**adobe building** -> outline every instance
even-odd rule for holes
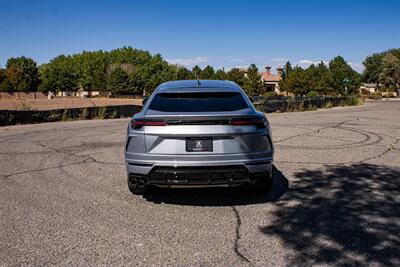
[[[262,94],[268,92],[274,92],[279,95],[281,92],[279,88],[279,82],[281,79],[283,68],[281,67],[276,68],[276,74],[272,73],[271,70],[271,66],[265,66],[265,71],[259,73],[261,77],[261,80],[265,83],[265,87],[263,92],[260,93]],[[245,77],[247,74],[247,69],[245,68],[240,68],[239,70],[244,73]]]
[[[279,82],[281,79],[283,68],[281,67],[279,67],[275,70],[277,70],[276,74],[272,73],[271,70],[271,66],[265,66],[265,71],[259,73],[261,76],[261,80],[265,83],[266,87],[265,88],[265,92],[275,92],[279,95],[280,94],[279,83]]]

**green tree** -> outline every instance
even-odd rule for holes
[[[282,79],[285,79],[290,73],[293,69],[291,64],[288,60],[282,70]]]
[[[281,79],[279,82],[279,87],[281,91],[284,91],[289,92],[288,86],[287,83],[287,78],[288,78],[290,74],[293,69],[293,68],[290,62],[288,60],[282,70]]]
[[[378,83],[379,79],[379,76],[382,70],[383,66],[382,57],[383,59],[383,54],[381,53],[376,53],[370,56],[369,56],[364,60],[363,64],[365,68],[363,74],[363,81],[367,83]]]
[[[48,64],[40,66],[39,71],[41,76],[42,82],[39,87],[39,91],[45,92],[50,91],[75,91],[78,89],[79,81],[78,71],[75,65],[71,56],[61,55],[51,60]]]
[[[213,79],[218,80],[226,80],[227,78],[227,73],[222,69],[220,69],[216,71],[214,76]]]
[[[330,72],[327,66],[321,61],[317,66],[313,64],[309,66],[306,70],[306,78],[308,85],[308,92],[315,92],[319,94],[327,94],[332,93],[333,89],[332,84],[332,77]]]
[[[178,67],[177,72],[177,79],[180,80],[194,79],[195,78],[192,72],[186,68],[184,67]]]
[[[178,69],[174,66],[169,65],[159,54],[152,55],[147,51],[140,50],[129,47],[124,47],[108,51],[101,51],[87,52],[87,51],[69,56],[60,56],[53,59],[47,64],[40,67],[40,72],[42,80],[40,87],[40,91],[57,90],[69,91],[81,89],[86,90],[109,90],[109,86],[110,76],[114,70],[121,68],[128,76],[128,86],[125,93],[137,94],[146,91],[147,94],[152,92],[158,84],[168,80],[172,80],[177,79]]]
[[[0,69],[0,92],[5,92],[10,91],[12,90],[12,86],[8,79],[7,80],[6,70],[1,68]]]
[[[7,78],[6,74],[6,70],[1,68],[0,69],[0,84]]]
[[[257,66],[255,64],[251,64],[247,70],[247,74],[245,78],[244,85],[244,89],[248,95],[252,96],[257,95],[259,95],[263,86],[261,79],[261,75],[259,74]]]
[[[395,55],[391,53],[387,53],[387,54],[383,56],[382,61],[383,64],[381,73],[379,75],[379,82],[385,86],[386,88],[396,90],[399,94],[400,90],[400,59],[395,56]]]
[[[192,68],[192,72],[196,80],[197,78],[200,79],[201,79],[202,75],[202,69],[197,65],[196,65]]]
[[[309,82],[307,78],[307,74],[305,70],[298,66],[295,66],[287,75],[284,80],[284,90],[288,92],[292,93],[296,95],[305,95],[310,91],[309,88]]]
[[[227,72],[226,75],[226,79],[230,81],[232,81],[236,83],[243,88],[245,80],[245,75],[243,71],[242,71],[238,68],[233,68]]]
[[[361,75],[352,69],[350,65],[345,61],[343,57],[339,56],[333,58],[329,63],[329,70],[331,74],[332,78],[332,86],[338,94],[353,94],[358,92],[358,89],[361,83]]]
[[[213,79],[215,75],[215,72],[212,66],[208,65],[202,70],[201,75],[201,79]]]
[[[13,91],[13,87],[9,80],[6,77],[0,84],[0,92],[11,92]]]
[[[11,58],[7,61],[6,68],[6,75],[8,80],[11,85],[13,90],[20,91],[36,91],[39,81],[38,68],[36,63],[33,59],[24,57],[19,57],[17,58]]]
[[[126,93],[129,89],[129,77],[127,73],[121,68],[115,68],[117,69],[113,70],[109,77],[108,85],[108,89],[113,95],[117,95]]]
[[[383,60],[384,56],[388,54],[391,54],[397,58],[400,59],[400,49],[392,49],[379,53],[375,53],[369,56],[364,60],[363,64],[365,68],[362,75],[363,82],[370,83],[379,83],[380,75],[383,70],[384,65]]]

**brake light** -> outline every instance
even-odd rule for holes
[[[237,126],[255,126],[259,128],[265,128],[265,125],[263,120],[261,119],[232,119],[230,123],[230,125]]]
[[[146,121],[145,120],[144,125],[149,126],[166,126],[166,122],[164,121]]]
[[[132,119],[131,122],[131,128],[138,129],[139,129],[144,126],[166,126],[166,122],[165,121],[141,120],[136,120]]]

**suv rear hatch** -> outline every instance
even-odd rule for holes
[[[222,154],[232,154],[267,151],[271,149],[269,143],[264,117],[255,112],[249,105],[240,92],[203,92],[189,93],[160,93],[155,96],[149,106],[144,118],[135,120],[136,127],[143,127],[146,149],[149,154],[193,155]]]

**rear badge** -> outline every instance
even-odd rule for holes
[[[213,151],[213,143],[211,138],[187,138],[186,141],[186,151],[189,152],[206,152]]]

